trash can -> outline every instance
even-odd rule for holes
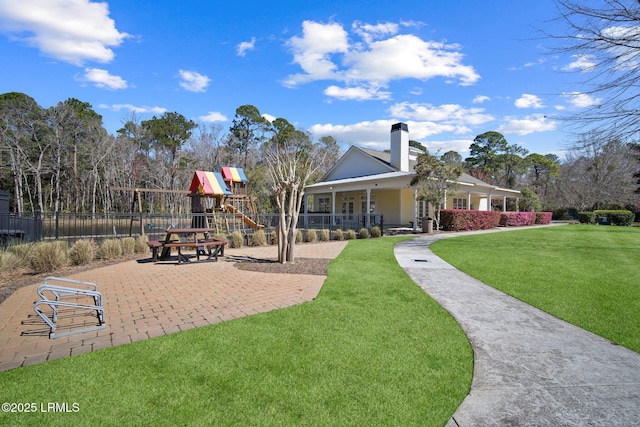
[[[422,232],[425,233],[432,233],[433,231],[433,220],[430,218],[429,218],[426,217],[422,219]]]
[[[611,225],[611,220],[609,216],[599,216],[598,219],[598,224],[601,225]]]

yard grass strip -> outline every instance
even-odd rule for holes
[[[462,331],[453,319],[406,276],[394,258],[392,246],[403,238],[383,238],[352,241],[329,266],[327,279],[316,301],[171,335],[0,373],[0,399],[4,402],[77,402],[80,411],[73,413],[0,413],[0,425],[105,425],[330,426],[444,425],[470,390],[473,366],[472,350]]]
[[[640,282],[637,277],[640,270],[640,227],[568,225],[559,227],[540,228],[496,233],[472,235],[441,240],[431,245],[433,252],[466,273],[504,292],[573,324],[640,353],[640,323],[637,316],[640,311]]]

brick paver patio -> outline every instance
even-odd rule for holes
[[[245,271],[235,267],[232,259],[239,256],[273,260],[277,258],[277,247],[226,249],[226,255],[217,262],[203,262],[177,265],[177,262],[159,263],[129,261],[82,272],[65,277],[72,279],[96,283],[103,296],[106,325],[104,329],[52,339],[48,337],[49,327],[34,313],[33,306],[38,297],[36,290],[40,283],[20,288],[0,305],[0,371],[47,361],[155,337],[293,305],[314,299],[325,280],[326,276],[293,274],[277,274]],[[333,241],[297,245],[296,256],[302,258],[334,258],[346,247],[346,242]]]

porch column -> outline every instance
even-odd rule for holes
[[[366,228],[370,228],[371,227],[370,214],[370,207],[371,193],[371,189],[367,187],[366,194],[366,213],[365,211],[366,217]]]
[[[447,190],[445,190],[444,195],[443,209],[447,209],[447,196],[448,198]]]
[[[507,210],[507,197],[505,196],[503,196],[503,212],[506,212]]]
[[[303,206],[304,204],[303,215],[304,221],[303,219],[304,228],[307,228],[308,222],[308,204],[309,198],[308,194],[305,193],[303,197],[304,197]]]
[[[413,216],[413,231],[415,232],[417,231],[418,215],[418,206],[417,202],[418,192],[417,188],[414,188],[413,211],[414,215]]]
[[[519,204],[519,199],[517,196],[516,201],[516,211],[518,212],[520,211]]]
[[[332,191],[331,196],[332,194],[332,199],[331,206],[332,204],[331,215],[331,223],[334,227],[336,224],[335,218],[336,208],[336,192],[334,191]]]
[[[467,210],[471,210],[471,194],[472,193],[468,192],[468,197]]]
[[[488,203],[487,210],[490,211],[492,210],[492,195],[490,191],[488,194]]]

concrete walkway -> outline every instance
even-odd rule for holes
[[[451,314],[461,326],[471,343],[474,353],[474,372],[471,391],[448,423],[446,427],[512,426],[640,426],[640,354],[619,346],[543,312],[488,286],[456,269],[433,254],[428,245],[438,239],[456,236],[452,234],[427,235],[396,245],[395,255],[400,265],[414,281]]]

